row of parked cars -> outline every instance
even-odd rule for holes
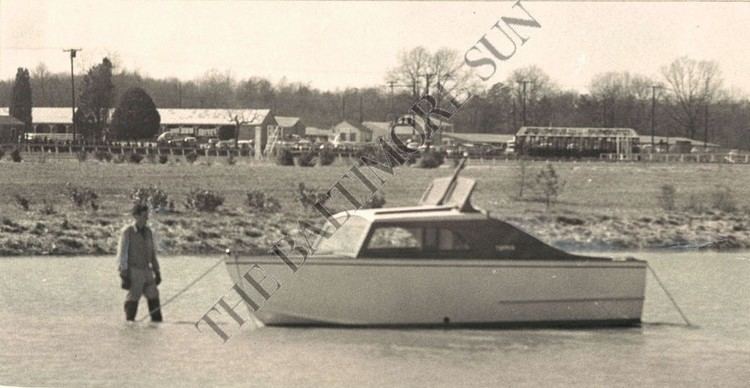
[[[205,141],[202,141],[195,137],[191,136],[181,136],[169,133],[164,133],[156,139],[157,144],[162,145],[182,147],[192,147],[211,150],[214,149],[231,149],[235,148],[244,149],[253,149],[254,140],[238,140],[235,146],[235,140],[220,140],[216,138],[210,138]]]

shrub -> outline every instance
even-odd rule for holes
[[[417,163],[417,167],[422,168],[436,168],[443,164],[444,160],[443,154],[432,150],[429,150],[422,153],[420,158],[419,158]]]
[[[97,205],[98,195],[91,188],[74,186],[69,183],[66,183],[66,187],[68,188],[68,194],[74,206],[78,208],[89,207],[93,210],[98,210],[98,203]]]
[[[14,198],[17,205],[18,206],[25,211],[29,211],[31,203],[31,201],[26,197],[15,193]]]
[[[354,153],[355,158],[358,160],[365,158],[376,161],[380,161],[381,158],[379,154],[377,146],[371,144],[367,144],[357,149]]]
[[[384,195],[379,192],[375,192],[364,204],[362,207],[364,209],[370,209],[381,208],[385,205],[386,201]]]
[[[545,206],[547,210],[550,208],[551,204],[556,202],[564,187],[565,183],[558,175],[552,164],[548,164],[536,175],[535,187],[539,194],[541,199],[545,202]]]
[[[198,159],[198,155],[195,151],[191,151],[191,152],[185,155],[185,159],[188,163],[192,164]]]
[[[116,164],[121,164],[125,162],[126,160],[126,155],[124,154],[116,154],[118,155],[114,156],[112,161]]]
[[[160,164],[166,164],[168,161],[169,160],[168,155],[164,154],[161,155],[160,154],[158,160]]]
[[[267,211],[277,211],[281,209],[281,205],[277,199],[270,196],[266,196],[266,194],[258,190],[255,190],[247,192],[246,205],[252,209]]]
[[[237,162],[236,157],[235,159],[234,153],[230,153],[226,160],[227,165],[235,165]]]
[[[167,209],[169,205],[168,196],[164,191],[155,186],[148,186],[150,187],[135,188],[131,194],[131,198],[135,204],[147,205],[156,211],[162,211]]]
[[[674,186],[670,184],[665,184],[660,187],[660,192],[657,199],[661,208],[667,211],[671,211],[675,209],[675,200],[676,190]],[[696,197],[691,197],[691,200],[696,200]]]
[[[146,153],[146,159],[149,163],[154,164],[156,163],[156,154],[152,153],[148,153],[147,155]]]
[[[688,199],[687,205],[684,210],[690,211],[696,213],[704,213],[707,209],[703,200],[699,196],[695,194],[691,194]]]
[[[56,213],[53,203],[45,200],[40,211],[41,214],[46,215],[52,215]]]
[[[104,161],[108,162],[112,161],[113,156],[110,152],[101,150],[100,151],[96,151],[94,154],[95,159],[101,162],[105,162]]]
[[[275,157],[275,164],[283,166],[294,166],[294,159],[293,155],[291,151],[285,148],[280,148],[276,150]]]
[[[713,208],[725,212],[733,212],[737,210],[737,203],[732,193],[731,188],[722,185],[715,190],[711,193],[711,203]]]
[[[194,189],[187,194],[185,205],[188,209],[192,209],[205,212],[213,212],[224,203],[224,197],[210,190]]]
[[[327,193],[323,191],[313,188],[307,188],[304,183],[300,182],[298,185],[297,199],[301,204],[305,210],[313,209],[314,205],[319,202],[324,202],[328,197]]]
[[[0,149],[0,160],[2,159],[5,153],[5,150],[1,148]]]
[[[23,158],[22,158],[20,149],[19,148],[15,148],[11,151],[10,156],[10,157],[12,161],[17,163],[21,162]]]
[[[525,189],[530,187],[530,183],[528,177],[528,162],[526,158],[522,157],[518,159],[517,172],[515,178],[515,182],[518,188],[518,192],[517,196],[519,200],[523,198]],[[458,165],[459,158],[454,158],[455,165],[454,167]]]
[[[321,166],[326,166],[330,165],[334,162],[336,158],[336,154],[329,149],[327,148],[323,148],[325,149],[320,150],[318,157],[319,162]]]
[[[88,158],[88,153],[85,151],[83,150],[75,153],[76,157],[79,162],[85,162]]]
[[[139,153],[131,152],[133,153],[129,153],[127,157],[128,162],[135,164],[139,164],[143,159],[143,155],[137,154]]]
[[[314,152],[310,151],[305,151],[300,154],[297,158],[297,165],[303,167],[312,167],[316,165],[315,156],[316,156]]]

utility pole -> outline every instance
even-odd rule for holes
[[[512,106],[513,126],[513,131],[516,132],[518,131],[517,122],[517,111],[516,100],[515,98],[511,98],[512,102]]]
[[[517,81],[517,83],[522,84],[522,126],[526,126],[527,125],[526,116],[526,98],[527,84],[530,82],[527,80],[520,80],[522,81]]]
[[[432,77],[436,74],[432,73],[426,73],[422,75],[424,75],[426,80],[426,85],[424,93],[424,95],[429,95],[430,84]]]
[[[178,94],[179,108],[182,108],[183,104],[182,95],[182,86],[181,81],[178,80]]]
[[[362,114],[362,93],[358,93],[359,95],[359,123],[362,124],[362,119],[363,121]]]
[[[652,96],[651,119],[651,152],[654,153],[655,151],[655,101],[656,103],[655,95],[655,91],[656,89],[662,87],[658,85],[653,85],[651,86],[652,90]]]
[[[390,88],[390,92],[389,101],[390,102],[389,107],[389,112],[388,116],[393,117],[393,106],[394,100],[393,102],[394,95],[394,91],[395,81],[389,81],[388,84]]]
[[[341,115],[341,121],[346,120],[346,103],[345,101],[346,91],[342,92],[342,96]]]
[[[73,138],[73,142],[77,141],[76,140],[76,134],[77,132],[75,116],[75,93],[74,70],[74,59],[76,56],[77,51],[82,51],[82,49],[64,49],[63,52],[70,52],[71,77],[71,87],[72,105],[71,110],[72,108],[72,118]]]
[[[388,81],[387,84],[390,89],[390,100],[389,117],[387,117],[387,121],[395,121],[395,118],[399,116],[393,111],[394,101],[394,88],[396,87],[405,88],[409,88],[413,89],[414,84],[401,84],[395,83],[398,81]]]
[[[708,135],[708,101],[707,101],[705,102],[704,103],[704,151],[708,150],[707,149]]]

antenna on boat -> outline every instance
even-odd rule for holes
[[[465,166],[468,157],[463,157],[458,163],[448,183],[448,189],[444,191],[442,196],[437,203],[437,205],[444,205],[446,201],[450,196],[456,185],[457,180],[460,172],[462,171]]]
[[[459,173],[466,166],[467,160],[465,156],[458,163],[452,175],[440,178],[435,178],[425,191],[420,200],[418,205],[429,206],[449,206],[458,208],[465,212],[473,209],[469,203],[471,194],[476,182],[472,179],[459,177]]]

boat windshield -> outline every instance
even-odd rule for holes
[[[335,217],[341,226],[338,230],[328,221],[324,227],[325,233],[318,240],[315,249],[315,254],[324,255],[339,255],[356,257],[370,221],[361,217],[352,215],[344,216]],[[324,236],[331,234],[328,238]]]

